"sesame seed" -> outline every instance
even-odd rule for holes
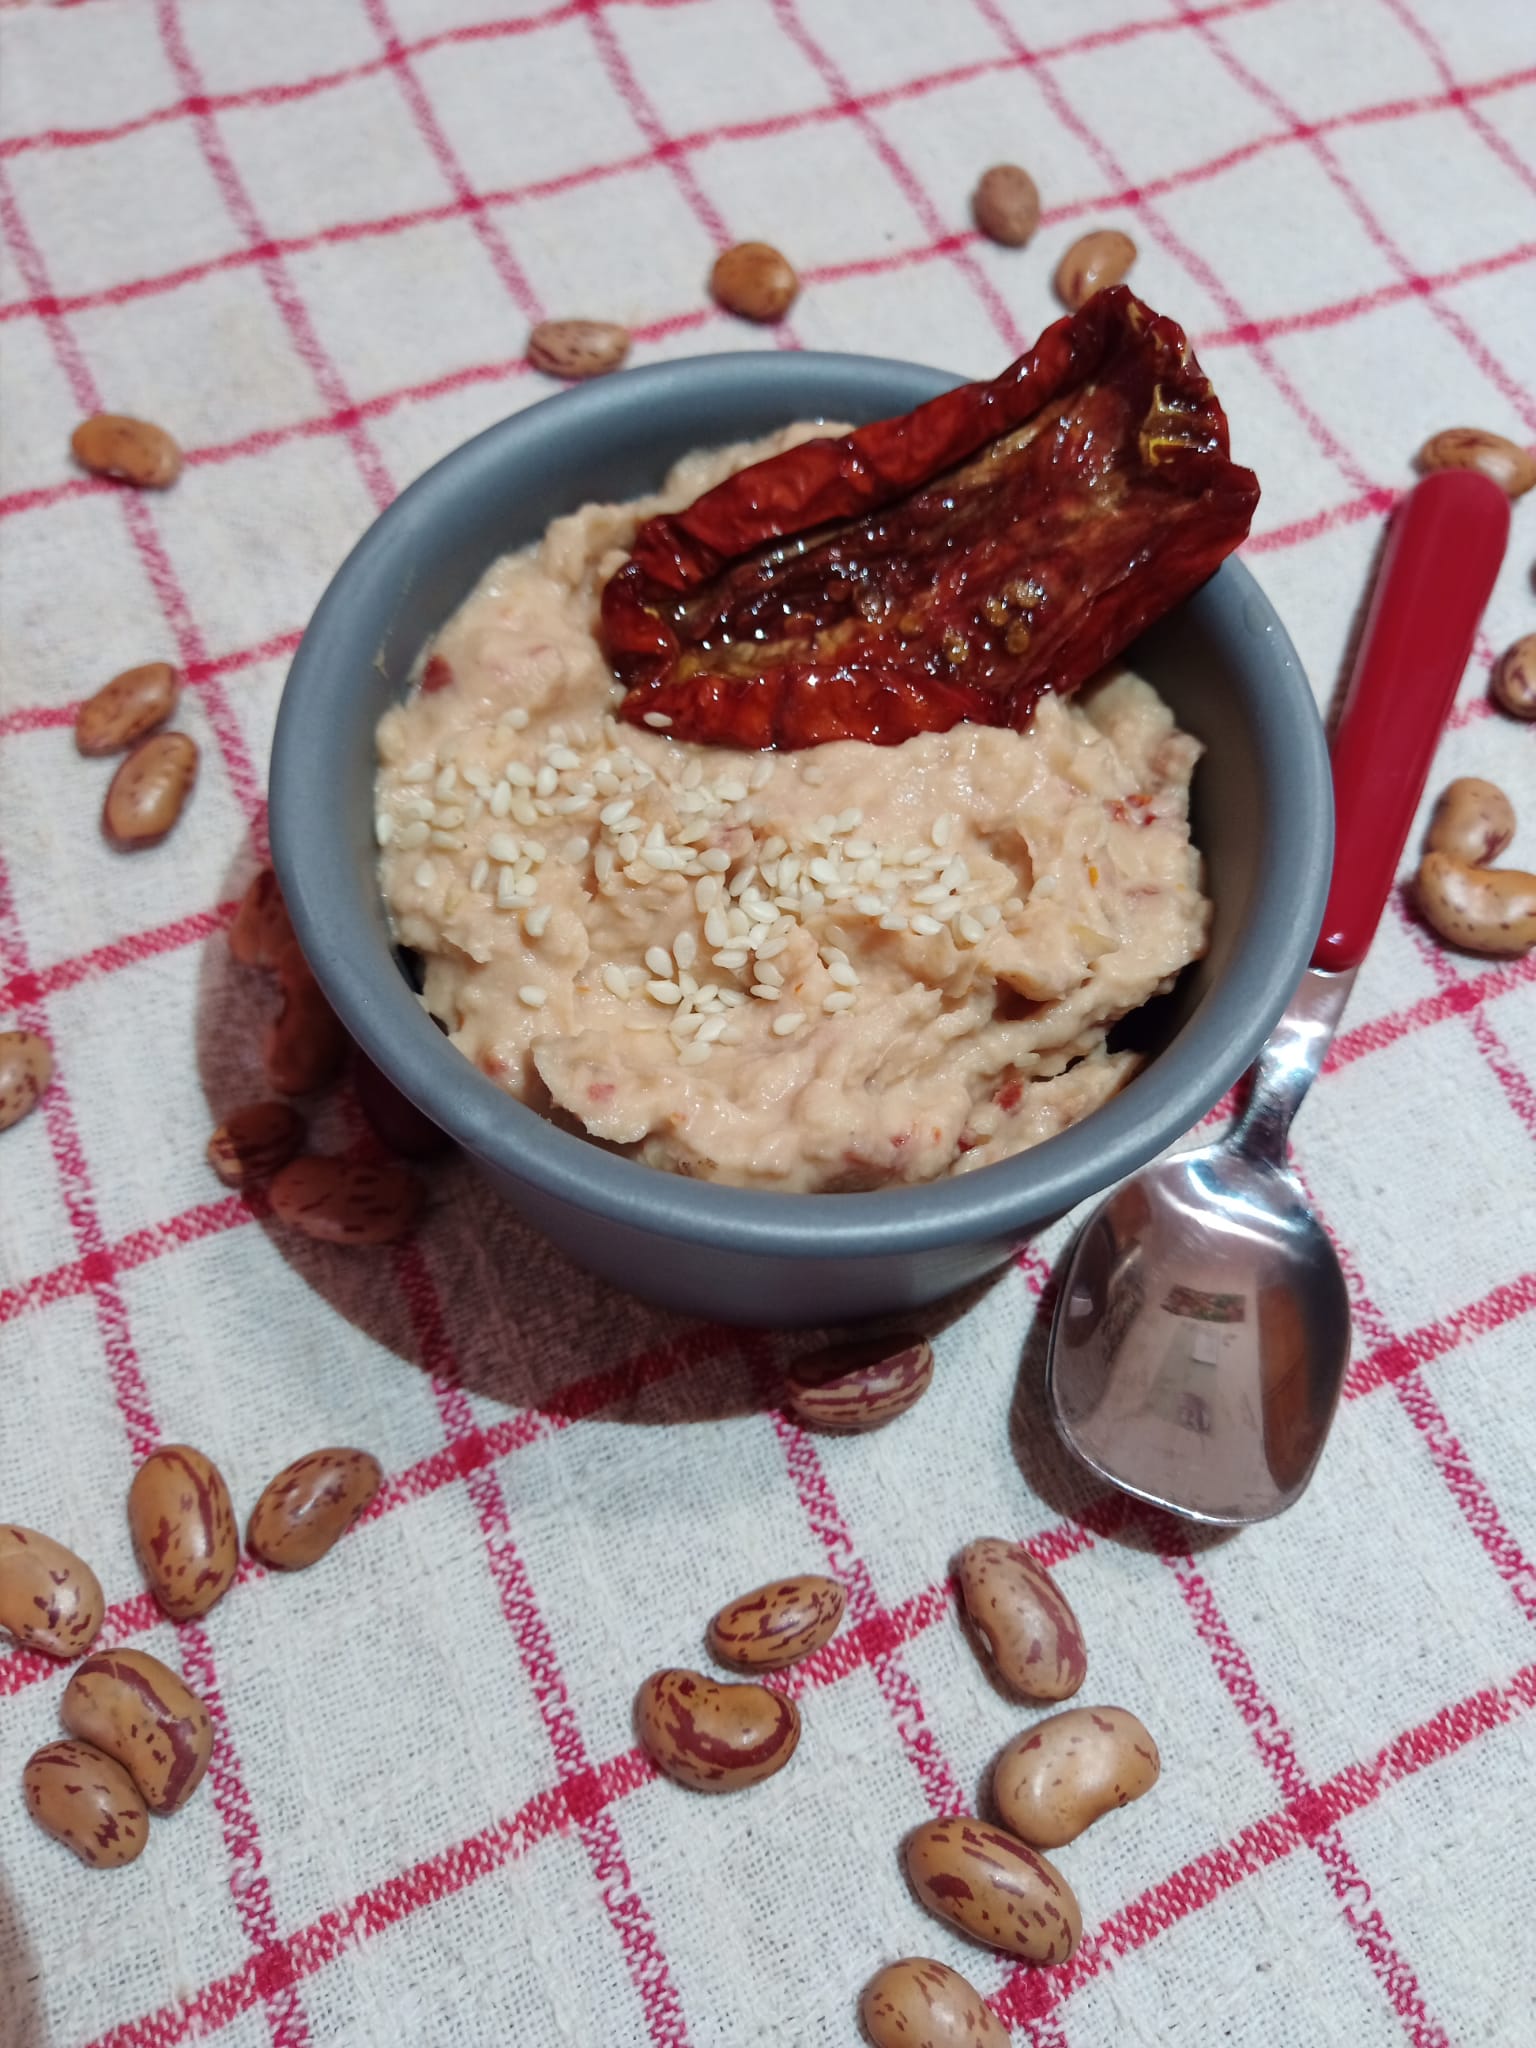
[[[540,797],[547,798],[553,796],[558,784],[557,771],[547,763],[537,771],[534,784],[535,794]]]
[[[523,849],[522,844],[516,836],[508,833],[493,833],[487,842],[486,851],[491,860],[504,864],[514,863],[522,857]]]
[[[774,959],[787,948],[788,940],[781,936],[776,936],[756,947],[756,958],[760,965]]]
[[[567,746],[557,745],[546,748],[544,754],[545,763],[559,772],[567,772],[580,767],[580,757]]]
[[[429,836],[429,828],[424,821],[416,820],[398,828],[395,835],[395,845],[403,851],[410,851],[425,846]]]
[[[797,1011],[790,1011],[779,1014],[774,1020],[771,1028],[774,1036],[787,1036],[800,1028],[806,1022],[805,1013]]]
[[[708,1043],[696,1041],[683,1047],[678,1056],[680,1065],[698,1065],[706,1062],[712,1057],[712,1046]]]
[[[686,969],[692,967],[697,957],[697,943],[693,934],[687,930],[679,933],[673,944],[672,952],[679,968]]]
[[[509,814],[516,823],[526,828],[536,825],[539,820],[539,813],[533,802],[525,796],[515,795],[509,807]]]
[[[750,992],[753,997],[766,1001],[777,1001],[782,993],[781,988],[777,985],[759,982],[753,985]]]
[[[933,905],[942,902],[949,892],[939,883],[935,883],[913,892],[910,900],[916,905]]]
[[[524,852],[529,860],[535,864],[543,862],[547,856],[547,849],[541,841],[533,838],[527,838],[524,843]]]
[[[633,808],[633,797],[623,797],[605,806],[599,813],[600,822],[605,826],[612,827],[622,823],[630,814]]]
[[[388,847],[391,842],[394,830],[393,822],[386,812],[380,811],[375,815],[375,839],[380,848]]]
[[[940,922],[928,915],[919,913],[913,916],[910,921],[910,928],[914,933],[924,936],[938,935],[944,928]]]
[[[518,988],[518,1000],[527,1007],[535,1009],[542,1007],[546,1001],[546,989],[536,984],[525,984]]]
[[[673,961],[667,950],[659,945],[652,945],[644,954],[645,964],[654,976],[670,981],[673,971]]]
[[[513,870],[505,868],[499,873],[496,900],[498,909],[509,909],[526,907],[535,900],[533,892]]]
[[[960,938],[971,944],[978,944],[985,935],[985,931],[978,919],[969,913],[961,913],[953,922],[953,929]]]
[[[436,794],[441,798],[446,798],[452,794],[457,786],[458,776],[455,764],[451,761],[444,765],[434,784]]]
[[[760,981],[774,985],[782,985],[783,971],[770,961],[765,960],[760,951],[759,956],[758,977]]]
[[[526,729],[530,721],[530,714],[526,708],[519,706],[513,708],[504,715],[504,721],[512,730],[521,731]]]
[[[729,924],[725,913],[716,905],[708,910],[704,922],[704,933],[706,941],[711,947],[717,948],[725,946],[729,936]]]
[[[718,875],[722,874],[730,867],[731,857],[723,848],[709,848],[700,855],[700,864],[707,872]]]
[[[689,761],[680,779],[680,788],[691,791],[698,789],[703,777],[703,763],[696,758]]]
[[[489,873],[489,862],[484,858],[477,860],[471,872],[470,883],[471,890],[477,892],[483,888]]]
[[[627,1000],[630,993],[629,983],[622,969],[613,963],[607,963],[602,970],[603,983],[610,993],[621,999]]]
[[[829,994],[823,999],[822,1008],[826,1013],[835,1014],[848,1010],[856,1003],[856,996],[849,990],[838,990]]]
[[[852,907],[864,916],[879,917],[884,913],[887,907],[883,897],[873,892],[866,891],[855,895],[852,900]]]
[[[640,846],[639,838],[633,832],[621,834],[617,842],[617,850],[620,860],[627,864],[631,863],[638,858]]]
[[[745,950],[736,948],[719,951],[712,956],[712,964],[726,971],[735,972],[745,967],[748,956]]]
[[[835,823],[838,834],[845,835],[853,831],[863,822],[864,814],[861,808],[853,806],[838,814]]]
[[[696,908],[702,913],[706,913],[718,904],[722,893],[721,885],[718,877],[712,874],[705,874],[699,878],[695,885],[694,896]]]
[[[1002,922],[1002,912],[999,906],[994,903],[988,903],[980,909],[977,915],[982,926],[988,930],[996,928]]]
[[[671,718],[662,712],[650,711],[643,714],[643,722],[648,726],[654,729],[663,730],[669,728],[672,723]]]
[[[772,778],[775,771],[776,763],[770,759],[763,759],[756,764],[749,775],[749,788],[754,791],[762,790]]]
[[[432,845],[444,850],[454,851],[462,849],[462,841],[451,831],[435,829],[430,833],[430,841]]]
[[[577,866],[586,859],[590,851],[590,841],[582,835],[574,835],[565,841],[560,849],[560,858],[568,865]]]
[[[859,977],[855,969],[844,958],[828,962],[829,978],[841,988],[853,988],[859,986]]]
[[[715,794],[720,803],[729,804],[744,801],[748,794],[748,786],[737,779],[728,779],[715,784]]]
[[[503,772],[504,781],[515,788],[531,791],[535,787],[536,777],[532,768],[520,761],[510,761]]]
[[[885,930],[893,932],[901,932],[908,929],[908,919],[904,914],[894,911],[889,911],[879,919],[879,928]]]
[[[955,821],[950,813],[942,813],[935,820],[932,826],[930,835],[934,846],[941,849],[947,846],[951,838]]]
[[[963,859],[957,858],[950,862],[938,878],[947,889],[954,890],[965,886],[970,880],[969,870]]]
[[[420,783],[431,779],[435,771],[435,762],[430,758],[422,758],[406,767],[401,773],[401,781],[408,783]]]
[[[417,887],[425,889],[431,886],[435,880],[436,872],[433,863],[428,860],[419,864],[414,873],[414,881]]]
[[[537,905],[528,912],[524,920],[524,928],[529,937],[536,939],[541,938],[546,931],[552,912],[552,906],[546,903]]]
[[[613,849],[605,845],[599,845],[594,855],[594,874],[599,887],[605,886],[611,879],[615,865],[615,855]]]
[[[493,817],[502,818],[508,814],[512,800],[512,788],[508,782],[502,781],[497,783],[490,797],[489,808]]]
[[[658,978],[646,982],[647,993],[657,1002],[669,1006],[675,1006],[683,1001],[683,991],[677,984],[670,981]]]
[[[696,1035],[696,1043],[706,1044],[717,1043],[727,1028],[727,1018],[723,1015],[715,1015],[703,1020]]]

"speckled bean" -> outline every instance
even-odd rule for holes
[[[664,1669],[653,1674],[641,1686],[635,1704],[635,1726],[639,1741],[661,1773],[692,1789],[715,1794],[757,1784],[785,1767],[800,1738],[800,1717],[793,1701],[760,1685],[719,1683],[687,1669]]]
[[[182,470],[182,452],[173,437],[160,426],[130,416],[102,413],[90,416],[73,431],[70,445],[76,461],[90,472],[122,480],[141,488],[165,489],[176,481]]]
[[[306,1127],[303,1117],[287,1102],[268,1101],[245,1105],[232,1111],[213,1133],[206,1149],[210,1166],[225,1185],[239,1188],[270,1177],[295,1156],[303,1143]]]
[[[41,1828],[71,1849],[82,1862],[97,1868],[118,1868],[140,1856],[148,1840],[148,1812],[128,1773],[108,1756],[82,1742],[58,1740],[37,1751],[27,1762],[22,1779],[28,1812]]]
[[[113,677],[79,707],[74,724],[75,744],[80,755],[91,757],[107,756],[135,743],[163,723],[175,709],[180,694],[179,673],[169,662],[157,661],[130,668]]]
[[[835,1633],[844,1614],[845,1596],[842,1586],[824,1576],[800,1575],[767,1583],[725,1605],[710,1621],[707,1637],[709,1651],[719,1661],[740,1670],[782,1669],[822,1647]]]
[[[275,1176],[269,1188],[270,1203],[277,1219],[325,1243],[360,1246],[378,1245],[394,1241],[410,1228],[422,1204],[422,1185],[414,1176],[398,1166],[355,1163],[332,1157],[306,1156],[294,1160]]]
[[[1536,720],[1536,632],[1525,636],[1504,651],[1495,666],[1491,682],[1491,694],[1496,704],[1510,716],[1523,720]]]
[[[797,1360],[786,1373],[785,1401],[794,1418],[807,1427],[835,1433],[863,1433],[881,1427],[914,1407],[932,1383],[933,1353],[928,1339],[914,1332],[833,1345]]]
[[[1428,922],[1447,943],[1478,953],[1504,957],[1520,957],[1536,946],[1536,872],[1470,866],[1439,852],[1430,852],[1421,860],[1417,880],[1417,901]]]
[[[1536,459],[1522,446],[1499,434],[1479,428],[1457,427],[1440,431],[1423,444],[1416,459],[1420,471],[1431,472],[1446,469],[1473,469],[1488,477],[1514,499],[1536,486]]]
[[[1004,1686],[1022,1700],[1053,1701],[1069,1697],[1079,1689],[1086,1674],[1086,1650],[1075,1614],[1047,1574],[1022,1545],[995,1538],[980,1538],[960,1554],[957,1570],[965,1612]]]
[[[1454,860],[1476,867],[1496,859],[1513,838],[1516,821],[1512,803],[1499,787],[1480,777],[1461,777],[1449,783],[1438,799],[1424,840],[1425,850],[1444,853]]]
[[[576,318],[542,321],[530,333],[527,352],[530,365],[545,374],[571,381],[583,380],[609,373],[620,367],[630,350],[631,338],[628,329],[615,323]]]
[[[1057,293],[1069,310],[1076,311],[1095,293],[1121,282],[1133,266],[1138,252],[1134,240],[1117,229],[1099,229],[1082,236],[1069,247],[1058,263],[1054,280]]]
[[[311,1452],[289,1464],[266,1485],[251,1515],[246,1536],[251,1551],[270,1567],[295,1571],[313,1565],[328,1552],[372,1501],[383,1479],[380,1464],[371,1454],[354,1448],[332,1447]]]
[[[10,1128],[28,1115],[45,1092],[52,1078],[53,1066],[52,1050],[47,1041],[32,1032],[14,1030],[0,1033],[0,1132]]]
[[[190,1799],[206,1772],[213,1749],[213,1725],[206,1706],[166,1664],[144,1652],[121,1649],[93,1653],[73,1673],[61,1703],[61,1719],[69,1734],[115,1760],[129,1774],[152,1813],[174,1813]]]
[[[238,1566],[238,1536],[228,1488],[218,1468],[203,1453],[188,1445],[174,1444],[157,1449],[137,1469],[129,1491],[128,1518],[136,1552],[150,1589],[166,1614],[179,1621],[206,1614],[232,1583]]]
[[[279,1013],[269,1026],[264,1043],[264,1065],[268,1081],[279,1094],[296,1095],[314,1092],[336,1080],[346,1055],[348,1038],[295,940],[285,947],[276,964],[281,998]]]
[[[1119,1707],[1078,1707],[1050,1716],[1014,1738],[1000,1753],[993,1768],[993,1798],[1000,1819],[1011,1832],[1036,1849],[1053,1849],[1069,1843],[1105,1814],[1140,1798],[1157,1782],[1161,1767],[1157,1746],[1139,1718]]]
[[[265,867],[258,871],[247,887],[229,932],[229,946],[233,957],[242,964],[274,969],[295,937],[278,880],[272,867]]]
[[[905,1843],[906,1871],[921,1902],[930,1910],[978,1941],[1036,1963],[1059,1963],[1071,1958],[1081,1936],[1081,1913],[1076,1898],[1063,1877],[1043,1856],[1008,1832],[969,1817],[931,1820],[917,1828]]]
[[[59,1659],[72,1659],[87,1650],[100,1629],[104,1611],[102,1588],[94,1572],[81,1558],[54,1539],[22,1525],[0,1523],[0,1631],[8,1632],[19,1648],[39,1651]]]
[[[948,1966],[930,1958],[907,1958],[884,1967],[866,1986],[860,1999],[860,2019],[872,2048],[1008,2048],[1012,2037],[968,1980]]]
[[[142,851],[162,843],[177,823],[195,786],[199,755],[196,743],[182,731],[155,733],[139,741],[121,762],[109,786],[103,806],[102,829],[109,843],[122,852]]]

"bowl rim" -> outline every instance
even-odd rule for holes
[[[965,379],[900,359],[817,351],[745,351],[685,358],[626,371],[554,394],[499,421],[440,458],[377,516],[331,578],[297,649],[282,693],[270,764],[270,824],[273,858],[296,933],[326,995],[363,1052],[453,1140],[501,1173],[600,1222],[723,1252],[821,1260],[908,1254],[1029,1232],[1107,1188],[1192,1130],[1250,1064],[1289,1000],[1314,945],[1332,867],[1332,779],[1321,719],[1296,651],[1262,589],[1235,557],[1186,602],[1228,628],[1240,623],[1271,676],[1253,698],[1257,748],[1286,778],[1287,800],[1273,806],[1261,867],[1273,880],[1260,914],[1265,945],[1239,940],[1240,955],[1145,1073],[1076,1126],[991,1166],[917,1186],[835,1195],[748,1189],[674,1175],[612,1152],[560,1128],[500,1089],[447,1041],[405,985],[393,955],[344,912],[352,838],[334,797],[339,741],[325,712],[381,647],[389,597],[399,591],[401,539],[430,525],[459,494],[567,426],[686,397],[728,398],[767,376],[805,411],[825,411],[816,389],[851,375],[911,382],[909,405]],[[310,858],[316,830],[333,835],[334,856],[320,864]]]

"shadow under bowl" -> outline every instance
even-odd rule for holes
[[[299,938],[340,1018],[371,1059],[460,1145],[518,1212],[572,1258],[640,1297],[728,1323],[786,1327],[856,1320],[933,1301],[997,1267],[1038,1230],[1153,1157],[1200,1121],[1250,1063],[1307,965],[1321,917],[1332,857],[1332,790],[1322,729],[1307,679],[1281,623],[1248,571],[1235,560],[1135,645],[1128,656],[1207,749],[1193,788],[1192,827],[1215,908],[1210,950],[1136,1026],[1152,1059],[1119,1095],[1066,1133],[989,1168],[916,1188],[847,1195],[790,1195],[718,1186],[662,1173],[572,1136],[509,1097],[448,1043],[418,1003],[398,964],[376,875],[373,828],[376,722],[405,693],[412,662],[496,556],[537,539],[552,518],[589,502],[648,493],[684,452],[760,435],[803,417],[866,421],[899,413],[962,380],[927,367],[868,357],[791,352],[726,354],[631,371],[559,394],[496,425],[437,463],[378,518],[334,577],[297,651],[281,703],[270,772],[273,856]]]

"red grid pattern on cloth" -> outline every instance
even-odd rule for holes
[[[519,238],[524,209],[601,183],[620,207],[629,181],[659,167],[710,244],[760,230],[712,192],[708,168],[720,150],[765,141],[812,150],[828,133],[857,133],[922,231],[917,241],[805,267],[806,297],[779,345],[808,342],[819,290],[891,277],[967,300],[993,350],[1013,351],[1038,322],[1012,305],[995,265],[899,127],[904,111],[981,82],[1028,80],[1104,187],[1048,197],[1046,230],[1126,214],[1210,315],[1190,322],[1220,381],[1227,355],[1261,380],[1346,494],[1259,530],[1250,552],[1283,559],[1384,514],[1401,485],[1403,449],[1358,451],[1284,344],[1421,305],[1466,365],[1472,390],[1529,434],[1536,420],[1530,368],[1464,310],[1467,289],[1498,279],[1529,287],[1530,235],[1451,266],[1423,267],[1350,176],[1331,140],[1445,115],[1528,191],[1536,174],[1489,112],[1532,92],[1536,65],[1463,72],[1444,50],[1427,0],[1370,0],[1420,48],[1436,82],[1307,117],[1241,53],[1244,26],[1300,13],[1303,0],[1096,9],[1097,27],[1045,42],[1028,1],[973,0],[989,55],[865,88],[834,49],[837,8],[773,0],[753,31],[808,64],[826,97],[803,108],[672,131],[623,39],[624,15],[730,14],[729,0],[592,0],[406,35],[386,0],[358,0],[376,50],[350,64],[221,92],[205,81],[187,24],[217,0],[64,0],[134,20],[180,95],[125,119],[71,129],[51,117],[0,136],[0,226],[20,290],[0,285],[0,334],[39,330],[79,411],[108,402],[77,323],[249,272],[260,280],[321,410],[188,447],[190,476],[318,439],[333,444],[376,505],[404,480],[375,425],[483,389],[496,405],[528,395],[522,357],[478,358],[359,398],[294,273],[297,258],[467,221],[516,327],[544,310]],[[518,1460],[578,1425],[738,1361],[766,1406],[779,1347],[729,1331],[680,1328],[600,1372],[567,1371],[545,1397],[487,1422],[467,1383],[441,1274],[445,1220],[391,1261],[415,1361],[429,1374],[439,1442],[393,1470],[364,1530],[461,1490],[548,1745],[548,1783],[494,1822],[402,1868],[297,1925],[279,1916],[269,1875],[285,1850],[262,1826],[225,1710],[218,1620],[178,1632],[182,1669],[213,1706],[221,1735],[211,1792],[246,1959],[149,2012],[99,2010],[78,2037],[158,2045],[219,2031],[254,2013],[277,2044],[318,2040],[305,1987],[384,1933],[573,1834],[591,1875],[569,1910],[610,1929],[647,2039],[749,2039],[746,2018],[691,2005],[668,1959],[672,1938],[626,1858],[621,1819],[655,1774],[633,1748],[594,1758],[551,1621],[518,1541]],[[1021,1496],[1016,1528],[1052,1566],[1133,1536],[1160,1557],[1178,1615],[1230,1701],[1232,1744],[1250,1741],[1280,1803],[1140,1889],[1095,1926],[1066,1970],[977,1974],[1020,2037],[1053,2047],[1101,2039],[1078,1994],[1306,1847],[1397,2031],[1416,2043],[1464,2039],[1470,2020],[1427,1993],[1414,1952],[1341,1829],[1402,1783],[1445,1764],[1536,1705],[1536,1666],[1526,1657],[1337,1769],[1311,1771],[1212,1575],[1175,1526],[1086,1494],[1063,1519]],[[110,1235],[75,1101],[88,1079],[55,1007],[76,991],[133,990],[138,972],[220,940],[233,898],[210,874],[203,907],[61,952],[16,900],[36,848],[9,840],[0,814],[0,1018],[54,1037],[61,1061],[42,1116],[66,1232],[51,1262],[3,1276],[0,1326],[46,1330],[45,1311],[88,1302],[130,1466],[162,1433],[124,1282],[199,1245],[231,1246],[266,1219],[260,1196],[208,1199]],[[773,1414],[766,1418],[810,1547],[849,1590],[845,1631],[790,1679],[797,1695],[837,1694],[865,1673],[911,1777],[912,1817],[967,1806],[969,1781],[941,1735],[955,1715],[909,1655],[951,1624],[947,1581],[884,1600],[864,1535],[812,1440]],[[1530,1500],[1502,1498],[1453,1427],[1426,1369],[1508,1329],[1530,1354],[1536,1277],[1517,1238],[1500,1279],[1403,1328],[1376,1302],[1345,1227],[1335,1230],[1354,1296],[1359,1336],[1346,1413],[1388,1389],[1424,1447],[1436,1487],[1528,1624],[1536,1621],[1536,1574],[1515,1530]],[[190,133],[227,216],[232,242],[221,254],[70,293],[54,289],[50,246],[12,172],[163,130]],[[275,234],[222,129],[229,115],[316,101],[363,80],[390,85],[450,196],[439,204]],[[582,34],[646,146],[609,158],[596,131],[589,162],[542,179],[477,185],[425,61],[440,50],[530,41],[564,28]],[[302,608],[250,643],[216,654],[157,504],[57,467],[0,492],[0,521],[54,521],[63,546],[74,506],[114,503],[229,783],[231,821],[261,851],[264,807],[239,681],[291,653]],[[1252,311],[1170,207],[1259,162],[1282,184],[1301,154],[1314,161],[1391,275],[1346,296],[1319,296],[1298,273],[1287,311]],[[1536,1090],[1508,1027],[1536,978],[1532,961],[1484,967],[1439,954],[1400,909],[1391,927],[1420,966],[1377,1011],[1341,1033],[1308,1119],[1323,1124],[1340,1075],[1374,1068],[1444,1026],[1464,1034],[1508,1124],[1479,1138],[1528,1175]],[[1084,103],[1083,79],[1125,49],[1170,84],[1196,47],[1210,55],[1255,113],[1256,132],[1201,160],[1138,178]],[[42,744],[73,712],[55,674],[5,676],[0,752]],[[634,329],[640,343],[674,354],[726,332],[720,316],[684,293]],[[57,1674],[35,1656],[0,1660],[0,1730]],[[1035,1344],[1049,1316],[1050,1265],[1036,1249],[1020,1261]],[[127,1641],[157,1625],[147,1595],[114,1599],[104,1640]],[[1477,734],[1483,710],[1480,672],[1470,678],[1455,725]],[[250,1600],[267,1575],[248,1561],[228,1606]]]

